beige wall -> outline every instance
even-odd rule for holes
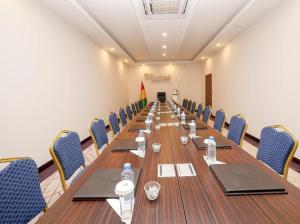
[[[128,102],[126,75],[127,68],[123,64],[99,47],[89,39],[77,31],[35,0],[7,0],[0,3],[0,102],[1,107],[0,114],[1,119],[0,126],[0,157],[29,156],[35,159],[39,166],[50,159],[48,148],[52,139],[60,130],[65,128],[73,130],[79,133],[81,140],[88,136],[88,124],[94,116],[106,117],[110,110],[116,110]]]
[[[180,103],[184,97],[195,100],[198,104],[201,100],[201,72],[199,64],[185,63],[165,63],[163,64],[151,64],[143,66],[141,65],[137,65],[129,68],[128,74],[129,92],[129,98],[130,102],[136,101],[140,96],[140,89],[141,81],[143,81],[146,90],[148,101],[156,99],[157,95],[157,92],[162,91],[166,92],[168,98],[171,98],[173,89],[175,88],[179,89]],[[151,73],[155,75],[171,75],[171,80],[167,81],[152,81],[144,79],[144,73]]]
[[[204,74],[213,73],[213,104],[214,110],[222,108],[227,112],[227,121],[233,114],[242,113],[247,117],[249,124],[248,132],[259,138],[261,129],[265,126],[275,124],[281,124],[287,127],[300,139],[300,121],[297,116],[300,110],[299,98],[300,94],[300,77],[299,60],[300,38],[300,0],[286,0],[281,4],[270,12],[262,19],[240,35],[228,45],[204,63],[202,64],[203,84],[204,82]],[[300,149],[296,155],[300,159]]]

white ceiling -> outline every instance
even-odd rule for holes
[[[142,5],[142,0],[40,0],[42,1],[82,31],[95,40],[104,48],[108,50],[112,47],[115,48],[114,54],[123,59],[128,58],[129,62],[168,61],[189,61],[200,60],[201,56],[208,56],[217,50],[216,43],[220,42],[223,46],[238,34],[259,19],[269,10],[283,0],[189,0],[186,15],[182,17],[172,18],[149,18],[145,17]],[[167,32],[167,37],[162,37],[162,32]],[[162,49],[163,44],[167,44],[167,49]],[[166,57],[161,55],[166,52]]]

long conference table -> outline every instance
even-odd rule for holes
[[[190,133],[180,125],[179,127],[171,126],[161,127],[159,131],[152,128],[151,134],[147,134],[148,140],[145,158],[141,158],[129,152],[110,152],[116,140],[114,140],[88,168],[75,184],[71,185],[68,189],[48,211],[37,221],[40,223],[121,223],[120,218],[106,201],[72,201],[73,195],[97,168],[121,168],[125,162],[130,162],[134,168],[141,168],[141,175],[136,190],[135,202],[132,223],[252,223],[300,223],[300,190],[272,171],[254,158],[237,145],[225,138],[225,142],[233,147],[229,150],[217,150],[217,159],[226,163],[252,163],[269,174],[287,189],[288,194],[264,195],[226,196],[218,182],[203,158],[205,150],[198,150],[190,139],[187,145],[182,145],[179,138],[182,134],[186,136]],[[157,178],[157,164],[192,163],[198,176],[191,177],[181,177]],[[144,191],[144,184],[152,180],[158,181],[161,185],[159,197],[156,201],[149,201]],[[133,139],[137,136],[137,132],[128,132],[128,128],[134,123],[139,114],[123,129],[116,139]],[[208,126],[207,130],[197,130],[197,135],[205,137],[212,136],[221,137],[221,134]],[[178,122],[177,118],[172,118],[170,114],[160,114],[160,123]],[[153,152],[151,145],[156,142],[161,143],[161,149],[159,153]],[[170,110],[166,105],[162,105],[161,112]]]

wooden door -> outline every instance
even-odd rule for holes
[[[210,75],[206,75],[205,78],[205,93],[206,95],[205,100],[206,98],[205,103],[207,107],[209,105],[212,106],[212,74],[208,74]]]

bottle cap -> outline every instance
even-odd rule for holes
[[[130,193],[134,190],[134,185],[132,181],[128,180],[124,180],[120,181],[116,186],[115,189],[115,193],[120,196],[126,195]]]
[[[214,137],[212,136],[210,136],[209,139],[214,140]]]
[[[125,163],[123,166],[124,170],[131,170],[131,163]]]

